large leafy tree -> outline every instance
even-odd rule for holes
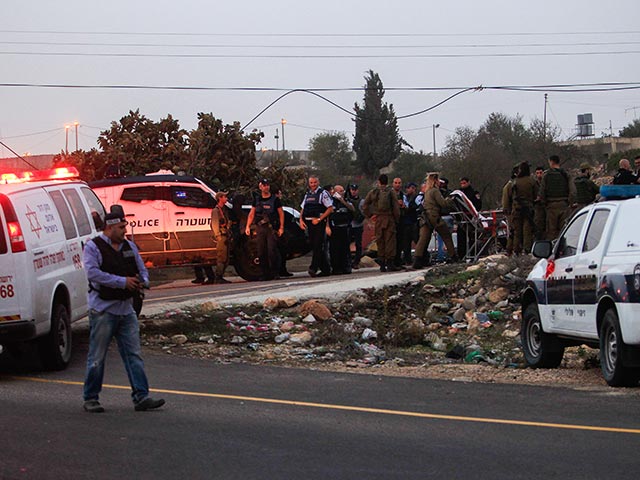
[[[309,142],[309,159],[316,169],[319,176],[323,182],[333,183],[337,180],[351,175],[353,170],[353,159],[351,145],[349,140],[345,133],[341,132],[332,132],[330,133],[321,133],[314,136]]]
[[[187,131],[180,128],[178,121],[173,119],[171,115],[157,123],[140,114],[139,110],[131,111],[118,122],[112,122],[109,130],[101,132],[97,142],[103,154],[104,169],[114,165],[118,166],[120,175],[132,176],[145,174],[162,168],[170,169],[182,164],[187,158]],[[97,174],[101,168],[96,168]]]
[[[405,183],[412,181],[419,184],[426,178],[426,173],[437,170],[436,165],[431,154],[427,154],[422,151],[418,152],[411,151],[401,153],[392,165],[392,170],[389,177],[401,177]]]
[[[640,119],[635,119],[621,130],[620,129],[619,136],[622,137],[640,137]]]
[[[396,116],[393,107],[383,102],[383,98],[385,93],[382,82],[377,74],[370,70],[365,77],[366,82],[363,107],[356,103],[354,109],[356,114],[355,123],[355,135],[352,149],[356,152],[356,164],[359,171],[370,177],[374,177],[380,169],[389,165],[401,152],[402,146],[406,144],[399,133]]]
[[[248,134],[242,132],[239,122],[224,125],[221,119],[217,119],[210,113],[198,113],[199,122],[197,128],[189,133],[189,162],[185,169],[187,173],[198,176],[207,182],[218,187],[235,190],[243,186],[255,184],[258,175],[255,150],[264,134],[255,130]]]

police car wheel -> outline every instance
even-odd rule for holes
[[[69,314],[66,306],[57,302],[54,306],[51,321],[51,329],[49,333],[38,341],[38,351],[42,365],[45,370],[61,370],[67,367],[70,360],[72,351],[72,333],[70,322]]]
[[[523,315],[521,331],[522,346],[526,362],[530,366],[536,368],[555,368],[559,366],[562,360],[564,353],[564,347],[560,341],[553,335],[548,334],[543,331],[538,309],[536,304],[530,304],[525,310]]]
[[[636,386],[640,378],[640,369],[636,368],[631,368],[623,366],[623,351],[625,347],[622,339],[617,312],[613,309],[609,309],[604,315],[600,330],[600,362],[603,375],[608,385],[615,387],[624,386]]]

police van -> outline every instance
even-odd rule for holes
[[[175,175],[170,171],[163,170],[142,176],[111,178],[88,183],[105,206],[120,204],[130,225],[126,236],[138,246],[140,253],[148,268],[196,264],[216,264],[216,247],[211,228],[211,212],[215,205],[215,191],[196,177],[185,175]],[[231,252],[231,263],[241,277],[247,280],[256,280],[262,275],[254,239],[237,233]],[[309,252],[305,231],[300,230],[298,212],[285,206],[285,237],[289,259]],[[237,226],[236,232],[244,232],[248,208],[240,198],[238,208],[232,208]]]
[[[521,300],[523,314],[521,332],[522,346],[527,364],[534,367],[554,368],[560,365],[566,346],[585,344],[600,349],[600,362],[604,378],[610,386],[636,386],[640,378],[640,224],[637,218],[640,207],[640,187],[602,186],[601,195],[612,199],[589,205],[580,210],[573,216],[554,243],[547,241],[535,242],[532,253],[541,259],[530,272]]]
[[[71,323],[87,315],[87,280],[82,261],[82,251],[85,244],[99,233],[105,214],[103,205],[86,183],[78,180],[78,171],[72,168],[58,168],[45,171],[13,173],[3,173],[0,179],[0,345],[11,347],[17,342],[35,340],[44,369],[64,369],[69,362],[72,350]]]

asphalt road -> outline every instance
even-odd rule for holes
[[[544,387],[463,383],[230,364],[146,353],[146,365],[154,396],[166,398],[168,404],[159,411],[133,412],[126,375],[114,347],[110,353],[101,401],[107,410],[103,415],[82,412],[81,392],[87,339],[81,337],[70,367],[62,372],[40,373],[28,355],[17,362],[3,354],[0,358],[0,479],[145,478],[234,479],[402,479],[631,478],[638,475],[640,440],[640,419],[637,394],[628,390],[594,391]]]

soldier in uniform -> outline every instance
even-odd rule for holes
[[[211,220],[211,227],[216,244],[216,266],[214,283],[218,284],[231,283],[224,278],[224,273],[229,261],[230,237],[230,222],[229,217],[226,211],[226,204],[228,196],[228,192],[218,191],[216,195],[217,205],[212,209]]]
[[[513,182],[511,192],[512,202],[512,206],[513,244],[513,253],[519,255],[524,250],[525,255],[530,253],[532,245],[534,226],[534,202],[537,196],[536,180],[531,177],[529,164],[525,161],[520,164],[517,176]]]
[[[277,227],[277,236],[281,236],[284,231],[284,213],[280,199],[270,192],[270,185],[268,180],[263,178],[259,183],[260,194],[254,197],[253,203],[247,219],[247,225],[245,231],[247,236],[251,236],[251,226],[255,228],[257,244],[257,251],[261,266],[264,280],[269,280],[275,278],[279,278],[279,255],[277,246],[276,229]]]
[[[544,167],[540,165],[535,168],[535,178],[537,187],[536,192],[536,199],[534,203],[534,233],[536,241],[545,239],[546,223],[546,214],[545,207],[541,201],[539,193],[540,187],[544,173]]]
[[[599,192],[599,188],[590,178],[590,173],[592,169],[591,165],[585,162],[580,165],[580,175],[575,178],[574,182],[576,193],[574,208],[574,212],[589,204],[594,202]]]
[[[380,271],[382,272],[399,270],[394,261],[396,252],[396,225],[400,217],[400,210],[397,198],[393,190],[388,185],[388,178],[386,174],[381,174],[378,179],[377,186],[368,193],[365,199],[363,210],[365,214],[375,225],[375,234],[380,265]]]
[[[319,187],[319,180],[317,176],[311,176],[308,180],[308,189],[301,204],[300,227],[304,230],[308,230],[308,236],[312,252],[312,261],[308,271],[310,276],[315,277],[320,269],[322,277],[330,275],[330,268],[325,250],[326,222],[327,218],[331,213],[333,209],[333,201],[328,192]]]
[[[512,191],[514,182],[517,176],[519,168],[518,166],[514,166],[509,180],[503,187],[502,192],[501,203],[504,215],[506,216],[507,222],[509,229],[506,245],[506,253],[509,257],[513,252],[513,243],[514,237],[512,213],[513,207]],[[538,190],[536,187],[536,197]]]
[[[354,207],[345,196],[345,191],[343,186],[335,184],[333,196],[333,211],[329,217],[327,234],[329,234],[330,254],[330,259],[332,274],[346,274],[351,273],[350,244],[349,239],[349,233],[354,211]]]
[[[546,210],[546,234],[547,240],[553,240],[558,236],[570,212],[569,209],[575,200],[575,187],[568,174],[565,170],[560,167],[560,158],[556,155],[551,155],[548,160],[550,168],[545,173],[542,179],[540,190],[540,198]]]
[[[427,255],[426,253],[429,242],[434,230],[441,236],[444,242],[451,261],[457,261],[458,259],[450,231],[442,216],[446,211],[455,207],[454,201],[443,197],[439,187],[439,175],[436,173],[430,173],[427,177],[424,195],[423,210],[419,218],[419,222],[420,230],[418,244],[416,245],[414,262],[412,268],[417,269],[423,268],[427,262]]]

